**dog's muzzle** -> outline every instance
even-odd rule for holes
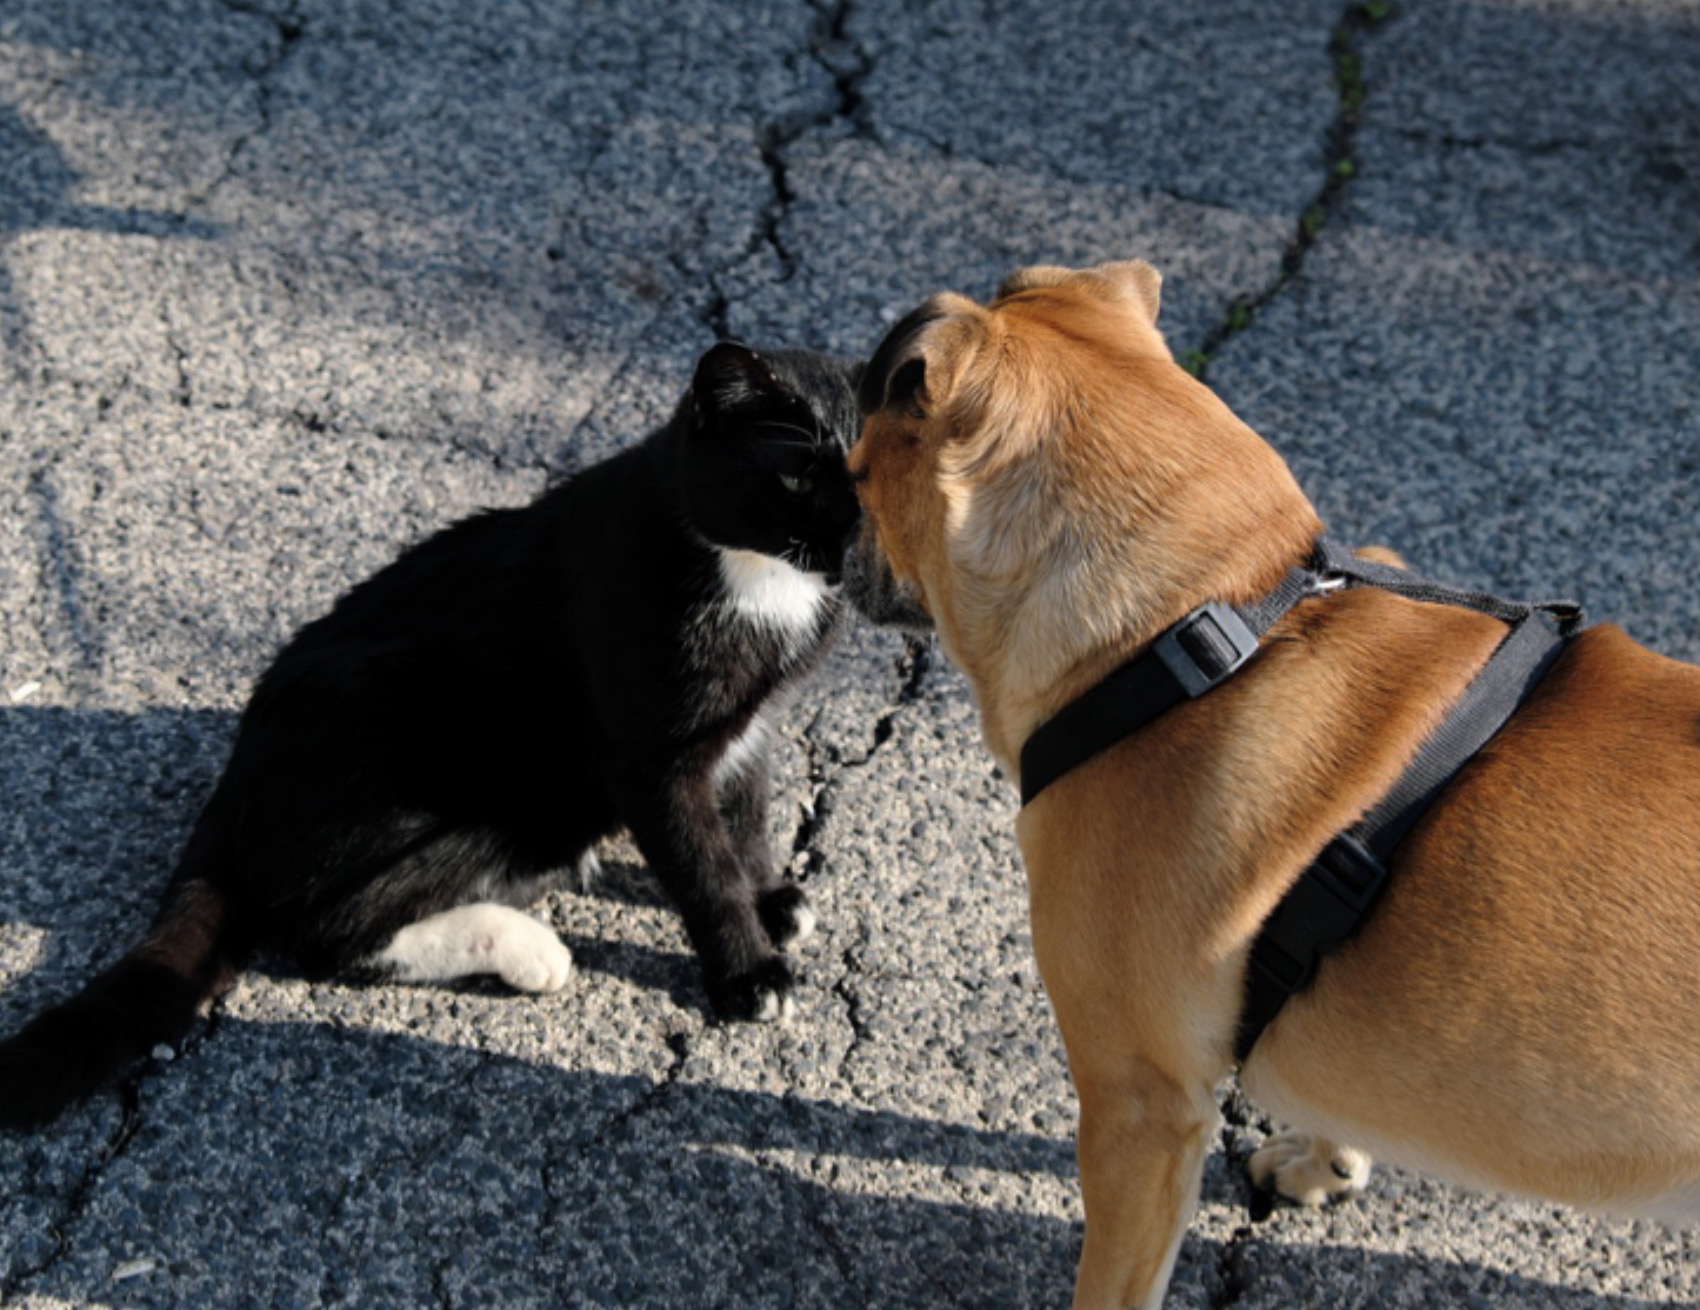
[[[913,585],[897,580],[877,542],[877,535],[871,523],[865,523],[862,530],[851,539],[846,548],[843,568],[845,593],[858,610],[875,624],[916,632],[931,632],[935,625]]]

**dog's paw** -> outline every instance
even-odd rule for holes
[[[721,1018],[761,1023],[781,1022],[790,1018],[796,1008],[792,993],[795,982],[793,971],[784,960],[774,956],[748,972],[732,976],[709,988],[714,1008]]]
[[[1253,1154],[1247,1167],[1254,1187],[1261,1191],[1272,1191],[1303,1206],[1320,1206],[1332,1199],[1360,1191],[1367,1182],[1372,1162],[1368,1155],[1353,1148],[1340,1146],[1325,1138],[1290,1129],[1273,1135]]]
[[[817,918],[802,889],[792,884],[786,884],[762,894],[757,907],[760,919],[769,938],[776,949],[784,951],[800,946],[814,935]]]

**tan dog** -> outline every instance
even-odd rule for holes
[[[1252,1164],[1289,1196],[1313,1201],[1363,1184],[1367,1150],[1465,1184],[1680,1220],[1700,1215],[1700,670],[1647,653],[1612,627],[1579,634],[1513,720],[1462,773],[1394,855],[1390,888],[1364,925],[1264,1033],[1241,1072],[1246,1091],[1265,1108],[1307,1131],[1278,1136]],[[1248,949],[1264,918],[1321,847],[1380,798],[1505,633],[1496,619],[1365,588],[1308,600],[1284,617],[1241,673],[1067,773],[1024,808],[1016,826],[1030,884],[1033,941],[1081,1103],[1078,1155],[1087,1226],[1075,1307],[1159,1306],[1194,1203],[1217,1112],[1212,1088],[1230,1068]],[[974,688],[988,747],[1011,777],[1032,730],[1204,601],[1253,602],[1308,555],[1320,522],[1278,455],[1174,362],[1155,326],[1160,278],[1145,263],[1076,271],[1034,267],[1011,276],[990,305],[939,295],[894,329],[868,368],[863,435],[849,456],[867,515],[850,567],[851,592],[876,620],[929,618]]]

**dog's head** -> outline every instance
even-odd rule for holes
[[[1040,266],[1013,273],[986,306],[954,294],[936,295],[896,325],[876,350],[861,380],[862,432],[848,459],[866,515],[846,569],[852,597],[876,621],[912,622],[930,615],[948,652],[982,690],[986,679],[1037,698],[1100,650],[1126,652],[1207,599],[1248,600],[1306,554],[1320,525],[1280,458],[1174,361],[1156,325],[1161,278],[1145,263],[1128,261],[1080,271]]]

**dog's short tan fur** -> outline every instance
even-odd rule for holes
[[[1368,922],[1264,1034],[1241,1074],[1249,1095],[1304,1131],[1273,1143],[1253,1169],[1307,1200],[1362,1184],[1365,1149],[1470,1184],[1680,1220],[1700,1213],[1700,669],[1655,656],[1607,626],[1577,636],[1526,706],[1466,770],[1396,854],[1391,888]],[[1081,1103],[1078,1151],[1087,1233],[1074,1296],[1076,1307],[1158,1306],[1193,1205],[1217,1113],[1211,1088],[1229,1070],[1247,950],[1263,918],[1322,845],[1379,798],[1501,638],[1496,620],[1362,589],[1307,601],[1282,621],[1245,671],[1067,774],[1023,809],[1016,826],[1029,880],[1034,943]],[[1131,262],[1077,272],[1041,267],[1016,273],[987,307],[951,294],[934,298],[875,355],[871,411],[850,458],[867,514],[851,577],[863,598],[908,589],[974,688],[989,749],[1012,777],[1029,732],[1202,601],[1250,602],[1308,554],[1319,520],[1277,454],[1173,362],[1155,326],[1158,275]]]

